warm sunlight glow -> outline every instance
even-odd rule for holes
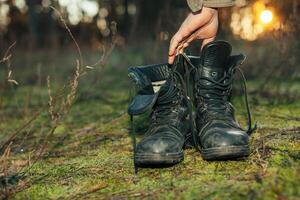
[[[231,16],[231,22],[230,26],[234,34],[239,36],[241,38],[246,40],[253,41],[259,38],[265,32],[271,31],[280,27],[280,22],[276,16],[273,7],[267,7],[263,1],[257,1],[251,6],[250,6],[234,10]]]
[[[272,11],[268,10],[264,10],[260,15],[260,19],[264,24],[268,24],[272,22],[273,18],[273,14]]]

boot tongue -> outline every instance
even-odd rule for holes
[[[214,80],[217,81],[224,76],[228,62],[231,52],[231,46],[229,43],[222,41],[216,41],[218,42],[213,42],[206,45],[203,49],[201,53],[200,62],[202,68],[199,75],[202,77],[206,77]],[[202,80],[206,82],[208,81]]]

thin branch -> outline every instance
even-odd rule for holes
[[[12,55],[10,54],[9,54],[12,48],[16,45],[16,41],[12,43],[8,48],[4,54],[3,58],[0,60],[0,64],[5,62],[9,60],[10,59]]]
[[[51,6],[49,7],[54,10],[59,16],[60,21],[62,22],[69,35],[73,41],[77,49],[78,55],[79,53],[80,66],[84,65],[83,64],[83,59],[81,50],[76,40],[71,31],[62,15],[55,7]]]

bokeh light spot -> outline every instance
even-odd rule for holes
[[[253,41],[264,35],[264,33],[274,30],[279,29],[281,23],[276,16],[273,8],[269,7],[268,9],[265,4],[265,3],[261,1],[257,1],[252,5],[240,9],[236,8],[233,12],[231,16],[231,21],[230,26],[234,34],[245,40]]]
[[[0,4],[0,29],[2,25],[3,26],[6,26],[9,22],[10,19],[9,18],[7,15],[8,15],[9,11],[10,10],[9,5],[5,4]]]
[[[93,1],[90,1],[86,0],[82,2],[81,5],[81,9],[88,15],[86,16],[93,17],[96,15],[97,15],[99,8],[99,4],[97,2]]]
[[[123,5],[119,5],[116,7],[116,11],[118,15],[123,15],[125,12],[125,7]]]
[[[135,4],[129,4],[128,9],[128,13],[131,15],[135,15],[136,13],[136,8]]]
[[[105,19],[99,19],[97,22],[97,27],[101,30],[105,30],[107,27],[107,23]]]
[[[272,22],[273,18],[273,14],[272,11],[268,10],[264,10],[260,15],[260,19],[264,24],[268,24]]]
[[[107,9],[106,8],[102,8],[99,10],[99,14],[100,18],[104,18],[107,17],[109,13]]]

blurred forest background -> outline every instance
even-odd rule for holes
[[[244,161],[231,161],[226,163],[206,162],[192,150],[188,150],[186,159],[183,164],[170,169],[144,170],[136,177],[132,172],[131,142],[128,134],[130,130],[126,113],[129,96],[130,83],[127,77],[127,68],[131,66],[167,62],[169,41],[189,11],[185,0],[163,0],[159,1],[141,0],[0,0],[0,182],[0,198],[37,199],[116,198],[139,197],[190,198],[197,194],[200,198],[216,199],[231,198],[265,199],[294,199],[299,198],[300,167],[300,64],[300,0],[264,0],[238,1],[239,7],[220,9],[220,28],[218,39],[227,40],[232,43],[234,53],[245,53],[248,58],[242,68],[248,80],[248,88],[254,116],[259,128],[252,141],[253,149],[250,158]],[[244,125],[245,119],[240,87],[236,83],[234,102],[239,111],[238,118]],[[199,55],[200,40],[186,50],[193,55]],[[147,125],[146,115],[139,122],[139,131],[144,130]]]
[[[118,49],[127,51],[131,47],[137,51],[136,53],[143,57],[143,63],[129,63],[133,65],[145,63],[164,62],[166,58],[169,41],[188,12],[186,2],[181,0],[166,0],[156,3],[144,0],[137,1],[133,0],[39,0],[0,0],[0,11],[0,50],[1,56],[15,42],[14,48],[18,51],[35,52],[52,52],[74,48],[74,43],[71,37],[66,32],[66,24],[81,48],[90,53],[101,51],[113,42]],[[273,77],[295,79],[299,76],[299,68],[297,64],[299,60],[299,43],[297,39],[299,31],[299,1],[291,0],[287,2],[263,0],[259,1],[248,1],[247,6],[230,9],[221,9],[220,14],[221,23],[219,37],[233,42],[236,52],[245,52],[249,57],[247,69],[248,76],[255,77],[259,76],[266,77],[267,82]],[[200,54],[197,46],[191,49],[192,54]],[[239,0],[238,4],[245,5],[245,0]]]

